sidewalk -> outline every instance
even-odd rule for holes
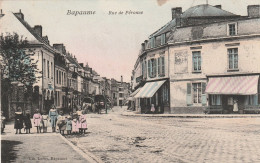
[[[4,132],[1,136],[1,149],[2,151],[1,162],[37,162],[41,163],[50,162],[62,162],[69,163],[73,162],[77,163],[86,162],[97,162],[95,159],[80,150],[66,139],[58,133],[52,133],[48,127],[48,133],[43,133],[37,134],[35,127],[32,128],[31,134],[25,134],[22,128],[22,134],[15,134],[15,130],[13,128],[13,123],[8,123],[5,128]]]
[[[143,117],[165,117],[182,118],[260,118],[260,114],[141,114],[134,111],[126,111],[121,114],[121,115],[126,116]]]

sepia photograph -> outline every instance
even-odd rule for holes
[[[1,162],[34,163],[144,163],[256,163],[260,161],[260,0],[103,0],[1,0],[0,5],[0,100],[1,122]]]

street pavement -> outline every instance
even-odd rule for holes
[[[37,134],[34,127],[31,134],[21,134],[16,135],[12,124],[6,125],[5,133],[1,135],[2,143],[2,162],[85,162],[104,162],[108,163],[113,162],[137,162],[144,163],[148,162],[153,163],[162,162],[195,163],[193,162],[226,163],[239,163],[260,162],[260,118],[247,116],[243,117],[238,117],[232,116],[232,118],[214,117],[188,117],[170,117],[158,115],[148,115],[136,116],[126,110],[126,107],[115,107],[107,113],[109,114],[87,114],[88,129],[86,134],[82,135],[66,135],[63,137],[56,133],[50,133],[50,127],[48,133]]]
[[[10,162],[17,162],[21,163],[34,162],[41,163],[52,162],[77,163],[96,162],[92,158],[85,155],[76,149],[75,150],[71,144],[66,142],[67,140],[63,138],[59,133],[51,133],[51,128],[48,128],[48,133],[43,133],[37,134],[35,127],[34,126],[30,134],[26,134],[22,129],[22,134],[15,134],[15,130],[13,128],[13,123],[9,123],[6,125],[5,132],[1,136],[1,162],[5,163]]]
[[[236,117],[230,118],[210,118],[205,117],[201,118],[192,118],[164,117],[149,116],[145,117],[135,116],[125,116],[121,115],[126,111],[126,108],[115,107],[107,114],[87,114],[88,130],[86,136],[78,137],[67,136],[65,137],[83,151],[91,153],[105,162],[148,162],[152,163],[163,162],[183,162],[192,163],[196,162],[225,163],[239,162],[243,163],[252,162],[260,162],[260,118],[256,117],[252,118],[247,117],[243,118]]]

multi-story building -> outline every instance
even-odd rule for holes
[[[21,107],[23,110],[28,109],[32,112],[38,107],[41,111],[48,111],[51,105],[54,101],[54,57],[57,52],[49,45],[49,41],[47,36],[42,36],[42,26],[38,25],[31,27],[26,21],[24,15],[21,11],[17,13],[7,12],[5,14],[1,14],[0,20],[1,32],[4,34],[9,33],[11,34],[15,32],[20,36],[27,39],[30,47],[27,49],[33,49],[34,55],[33,59],[37,61],[37,68],[41,73],[35,74],[40,79],[34,84],[34,88],[35,94],[32,103],[27,103],[15,101],[10,101],[10,107],[5,107],[5,111],[7,116],[11,118],[16,110],[17,107]]]
[[[218,111],[227,113],[251,111],[259,111],[259,82],[260,66],[259,68],[260,55],[259,50],[260,46],[260,5],[256,5],[248,6],[248,16],[243,16],[237,15],[221,9],[221,5],[215,6],[206,4],[192,7],[183,12],[181,7],[172,9],[172,20],[160,29],[150,36],[149,41],[145,45],[143,52],[139,56],[140,64],[144,65],[143,71],[148,70],[148,76],[144,73],[143,79],[147,80],[143,88],[137,93],[136,98],[151,98],[146,100],[151,104],[154,103],[158,110],[159,107],[156,102],[156,91],[162,89],[163,103],[169,103],[170,108],[164,108],[164,112],[171,113],[202,113],[206,110],[210,112]],[[157,84],[150,85],[152,79],[157,80]],[[160,89],[157,87],[160,86],[159,80],[163,83]],[[165,59],[157,59],[163,57]],[[166,90],[164,93],[164,86]]]

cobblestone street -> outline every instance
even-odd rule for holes
[[[74,137],[70,136],[66,138],[84,151],[89,151],[101,159],[105,162],[217,162],[260,162],[260,118],[184,118],[150,117],[127,117],[120,114],[125,108],[116,107],[107,114],[88,114],[88,132],[85,137]]]

